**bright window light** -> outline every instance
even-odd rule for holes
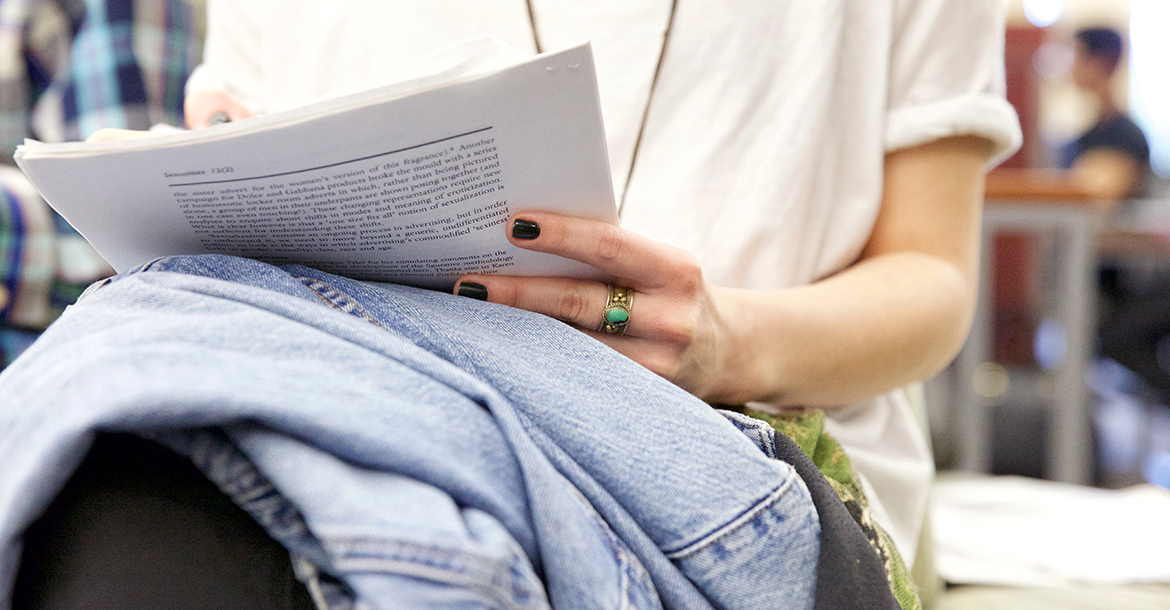
[[[1024,0],[1023,6],[1026,16],[1030,23],[1038,27],[1046,27],[1051,25],[1059,19],[1065,7],[1065,0]]]
[[[1153,167],[1161,176],[1170,177],[1170,77],[1170,35],[1166,35],[1170,27],[1170,3],[1165,0],[1131,0],[1130,47],[1130,111],[1143,130],[1150,143]]]

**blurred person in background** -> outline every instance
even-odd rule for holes
[[[1078,30],[1075,35],[1075,58],[1071,73],[1076,86],[1093,97],[1096,104],[1096,114],[1092,127],[1062,149],[1061,164],[1081,186],[1104,201],[1117,202],[1144,195],[1151,172],[1149,143],[1141,129],[1118,104],[1115,93],[1117,71],[1125,52],[1125,41],[1120,33],[1111,28],[1095,27]],[[1170,346],[1170,309],[1164,275],[1132,274],[1126,268],[1124,262],[1102,262],[1099,270],[1100,306],[1102,315],[1100,324],[1101,354],[1122,364],[1139,375],[1162,401],[1170,397],[1170,372],[1167,359]]]
[[[1094,100],[1095,111],[1092,126],[1075,140],[1060,148],[1058,152],[1059,168],[998,168],[987,176],[987,192],[991,197],[1009,199],[1046,199],[1090,201],[1103,211],[1111,211],[1123,200],[1144,195],[1151,174],[1149,145],[1143,133],[1118,104],[1114,93],[1118,68],[1124,53],[1125,41],[1117,31],[1107,28],[1088,28],[1076,32],[1074,59],[1071,74],[1074,84]]]
[[[1143,132],[1118,105],[1114,94],[1116,73],[1123,54],[1124,43],[1121,35],[1117,31],[1107,28],[1087,28],[1076,32],[1075,56],[1071,75],[1077,87],[1091,95],[1096,103],[1096,116],[1092,127],[1063,149],[1060,167],[1072,170],[1075,179],[1101,198],[1113,201],[1141,195],[1149,175],[1150,148]]]

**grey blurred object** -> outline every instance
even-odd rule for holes
[[[220,111],[211,115],[208,120],[208,126],[212,126],[230,122],[231,120],[229,116],[226,112]]]
[[[992,319],[990,308],[994,264],[992,243],[998,231],[1015,230],[1056,235],[1056,251],[1052,258],[1056,309],[1053,316],[1061,331],[1062,356],[1049,384],[1046,400],[1052,412],[1045,477],[1068,483],[1089,484],[1092,476],[1092,456],[1089,395],[1087,381],[1091,365],[1097,302],[1094,277],[1097,263],[1096,243],[1102,218],[1096,207],[1081,205],[1037,205],[1024,201],[997,201],[986,208],[983,220],[982,254],[978,305],[970,334],[955,363],[956,381],[955,420],[961,432],[956,438],[956,464],[959,469],[970,472],[991,472],[991,408],[1002,402],[1011,388],[1011,376],[1002,366],[991,362]]]

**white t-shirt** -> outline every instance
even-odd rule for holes
[[[994,142],[998,160],[1020,145],[1017,116],[1003,98],[1003,10],[998,0],[681,0],[627,193],[627,177],[670,11],[670,0],[533,0],[535,20],[543,50],[555,50],[588,39],[593,43],[611,162],[619,200],[625,191],[622,225],[648,237],[682,247],[697,256],[710,283],[730,287],[770,289],[806,284],[840,271],[855,261],[870,235],[881,203],[884,153],[952,135],[978,134]],[[206,60],[189,82],[188,91],[207,86],[224,87],[257,112],[285,109],[381,74],[389,78],[404,61],[463,38],[490,35],[527,51],[536,47],[525,0],[210,0]],[[862,477],[877,521],[885,526],[908,563],[912,563],[933,469],[927,445],[903,391],[897,391],[829,412],[828,431],[843,444]]]

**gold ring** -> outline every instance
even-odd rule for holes
[[[612,285],[608,285],[608,296],[601,324],[598,330],[608,334],[625,334],[632,312],[633,290]]]

